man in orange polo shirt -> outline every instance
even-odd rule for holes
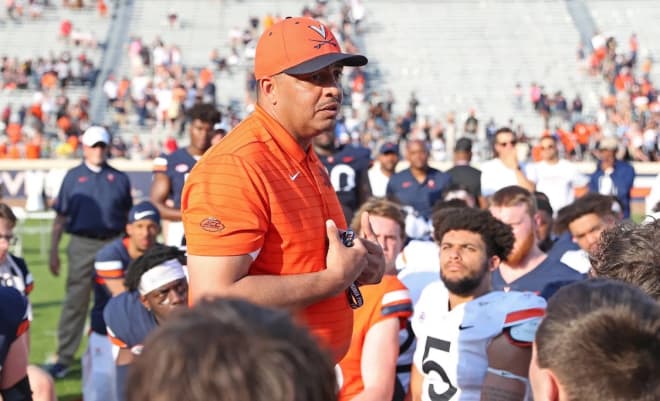
[[[325,170],[311,147],[312,138],[334,128],[342,98],[341,78],[343,66],[360,66],[367,63],[365,56],[342,53],[337,41],[327,26],[309,18],[290,18],[277,23],[263,33],[256,48],[254,73],[258,84],[257,109],[217,145],[208,150],[192,170],[184,187],[182,198],[182,216],[187,244],[190,279],[190,299],[193,303],[206,296],[231,296],[244,298],[254,303],[287,309],[311,330],[332,353],[338,362],[348,349],[352,330],[352,314],[346,291],[354,281],[364,284],[379,283],[384,271],[383,252],[370,228],[367,213],[362,216],[365,235],[351,247],[343,246],[338,230],[347,228],[341,207]]]

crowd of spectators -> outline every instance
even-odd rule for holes
[[[94,83],[98,68],[84,51],[74,56],[68,51],[64,51],[57,55],[53,54],[47,57],[21,59],[4,55],[0,57],[0,88],[4,91],[10,91],[15,89],[49,91],[79,85],[90,86]]]
[[[581,43],[577,53],[578,66],[587,74],[602,79],[607,91],[599,98],[599,107],[592,116],[583,113],[583,101],[578,93],[570,103],[559,90],[550,96],[542,85],[533,82],[530,87],[530,100],[535,109],[544,120],[547,130],[542,135],[554,135],[561,141],[565,157],[575,160],[593,159],[596,147],[600,140],[606,137],[616,137],[622,144],[618,153],[619,158],[635,161],[657,161],[660,157],[660,105],[656,88],[651,80],[651,70],[654,62],[650,54],[641,57],[639,41],[635,33],[630,34],[627,50],[623,50],[614,36],[598,33],[592,39],[593,52],[588,57]],[[522,93],[517,86],[516,91],[517,99],[521,99]]]
[[[75,14],[69,15],[58,13],[59,9],[67,8],[85,13],[93,12],[95,7],[100,17],[107,15],[108,7],[104,0],[90,2],[76,1],[65,1],[60,4],[45,0],[5,1],[7,15],[16,23],[27,14],[34,19],[41,16],[42,12],[54,13],[56,18],[61,18],[55,37],[64,41],[49,52],[35,56],[0,54],[0,158],[26,159],[65,157],[80,157],[79,135],[90,125],[89,116],[90,103],[89,92],[94,85],[99,71],[98,61],[100,49],[93,33],[85,29],[85,24],[76,22]],[[42,23],[34,20],[33,25]]]
[[[346,71],[344,83],[344,107],[336,132],[340,142],[359,144],[375,150],[385,141],[427,140],[433,161],[449,161],[455,139],[465,136],[474,142],[474,161],[483,161],[492,156],[492,139],[497,126],[508,125],[514,131],[522,153],[531,159],[538,159],[538,144],[533,138],[552,135],[559,139],[561,155],[571,160],[593,160],[597,144],[603,137],[617,136],[622,144],[620,157],[637,161],[653,161],[659,158],[658,143],[660,106],[650,77],[652,58],[640,56],[638,38],[631,34],[628,52],[621,51],[613,37],[600,34],[593,38],[593,53],[589,56],[582,45],[578,52],[578,63],[587,74],[603,77],[610,91],[601,98],[601,107],[594,113],[585,109],[580,93],[568,98],[561,89],[548,89],[540,82],[529,83],[529,103],[544,121],[545,132],[528,132],[513,120],[495,122],[492,118],[486,121],[473,110],[450,111],[434,116],[418,115],[419,100],[411,92],[404,114],[393,114],[394,103],[400,101],[386,88],[371,88],[368,70],[356,67]],[[283,17],[268,12],[260,16],[252,16],[242,25],[235,25],[228,32],[229,50],[225,53],[211,47],[207,65],[195,66],[186,63],[180,47],[175,43],[167,43],[158,37],[149,42],[139,37],[131,38],[128,48],[129,68],[125,75],[113,74],[102,84],[113,116],[112,131],[136,133],[115,139],[114,155],[142,159],[175,149],[185,129],[187,111],[198,102],[217,104],[217,81],[223,79],[235,79],[245,74],[245,93],[242,100],[218,106],[223,112],[224,122],[229,129],[253,109],[255,82],[250,70],[257,39],[262,31]],[[2,59],[2,87],[43,89],[44,85],[59,86],[94,82],[94,67],[83,52],[77,58],[66,52],[57,57],[20,62],[7,58]],[[327,1],[316,1],[300,10],[302,15],[322,20],[329,25],[348,53],[358,51],[365,12],[360,1],[347,1],[329,6]],[[523,110],[525,101],[524,83],[518,83],[514,90],[514,109]],[[168,24],[183,30],[176,12],[172,10],[167,16]],[[72,30],[70,24],[61,29],[60,36],[69,37]],[[176,25],[170,24],[170,14],[177,15]],[[107,8],[104,2],[98,2],[99,13]]]

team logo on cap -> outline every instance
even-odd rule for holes
[[[324,39],[322,40],[311,40],[317,43],[314,47],[319,50],[323,45],[328,44],[332,45],[333,46],[338,47],[338,45],[334,39],[335,38],[329,39],[327,39],[327,33],[324,25],[320,25],[319,27],[312,25],[307,26],[318,34]]]

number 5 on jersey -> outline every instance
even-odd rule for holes
[[[442,352],[448,353],[451,345],[448,341],[428,336],[425,341],[425,345],[422,368],[423,372],[426,376],[425,381],[425,385],[428,389],[428,397],[433,401],[449,401],[457,392],[456,387],[451,383],[450,379],[440,363],[428,357],[432,350],[438,350],[432,354],[438,354]],[[436,385],[440,383],[435,376],[437,375],[445,385],[439,386],[442,389],[436,389]],[[438,355],[441,360],[443,355]],[[445,389],[444,392],[440,390]]]

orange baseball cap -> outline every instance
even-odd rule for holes
[[[345,66],[363,66],[369,61],[363,55],[342,53],[339,44],[330,29],[326,25],[309,18],[299,17],[297,18],[288,18],[278,23],[273,25],[262,34],[257,44],[255,56],[254,73],[257,80],[284,72],[288,74],[305,74],[320,70],[334,63],[340,63]]]

